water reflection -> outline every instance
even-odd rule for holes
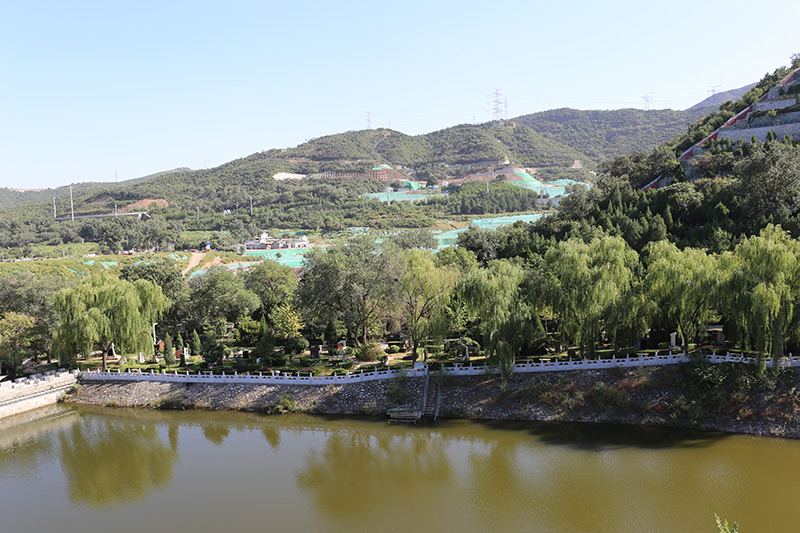
[[[450,484],[454,471],[445,449],[445,441],[440,433],[423,431],[399,433],[378,425],[373,432],[338,429],[328,434],[320,448],[312,448],[306,456],[305,465],[296,475],[298,487],[313,499],[313,507],[331,517],[342,518],[346,513],[348,520],[359,520],[365,516],[387,511],[387,507],[401,507],[411,499],[436,495]],[[413,496],[408,490],[412,487],[418,487]],[[354,500],[359,502],[357,506],[353,505]]]
[[[56,442],[54,430],[68,427],[77,419],[77,415],[73,412],[63,410],[56,406],[50,406],[23,414],[0,419],[0,471],[7,475],[30,476],[55,457],[56,453]]]
[[[562,531],[711,531],[714,512],[748,526],[745,530],[793,531],[794,480],[800,477],[800,442],[703,433],[608,426],[446,422],[430,427],[389,426],[384,422],[318,418],[298,415],[271,417],[253,414],[196,411],[170,412],[61,406],[47,416],[10,426],[0,421],[0,503],[16,512],[4,518],[2,531],[134,531],[167,530],[208,532],[229,528],[259,531],[268,523],[271,530],[358,531],[390,529],[468,531],[503,530]]]
[[[212,424],[210,423],[203,426],[202,431],[205,437],[216,446],[222,445],[225,439],[230,434],[230,429],[227,425],[219,424]]]
[[[98,509],[110,507],[118,503],[136,501],[144,498],[155,489],[166,487],[172,478],[174,465],[178,457],[177,425],[167,426],[168,440],[164,441],[156,425],[129,419],[94,416],[81,418],[68,429],[59,434],[61,465],[67,481],[69,498],[73,503]]]

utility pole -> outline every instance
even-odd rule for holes
[[[252,195],[250,198],[250,214],[252,218],[253,212],[253,204]]]
[[[501,110],[502,102],[501,97],[502,95],[500,89],[495,89],[494,93],[493,106],[493,121],[496,122],[502,119],[503,115]]]
[[[56,208],[56,199],[57,198],[53,197],[53,209],[54,221],[57,217]]]
[[[197,212],[197,216],[196,217],[198,221],[199,219],[199,206],[196,207]]]
[[[71,218],[73,222],[74,220],[74,212],[73,193],[73,189],[72,185],[69,186],[70,194],[70,198]]]

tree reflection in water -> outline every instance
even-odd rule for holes
[[[444,440],[440,434],[430,433],[427,439],[418,433],[401,434],[385,431],[372,434],[356,431],[338,430],[330,433],[321,450],[312,449],[307,459],[305,468],[296,475],[299,488],[315,499],[313,507],[331,517],[345,518],[352,520],[357,519],[362,515],[373,515],[378,508],[384,513],[391,513],[392,508],[407,508],[400,503],[411,496],[408,491],[409,487],[422,488],[427,494],[414,493],[413,499],[428,497],[436,498],[437,493],[450,485],[453,470],[446,453]],[[359,501],[355,507],[353,501]]]
[[[169,444],[165,443],[159,434],[157,426],[147,421],[142,421],[100,417],[82,417],[79,421],[59,435],[63,468],[67,481],[70,500],[75,504],[98,508],[106,508],[121,502],[129,502],[143,499],[155,489],[166,487],[172,478],[174,465],[178,457],[177,436],[177,425],[169,424]]]
[[[202,431],[205,437],[216,446],[222,445],[225,439],[230,434],[230,426],[220,423],[215,423],[209,422],[203,426]]]

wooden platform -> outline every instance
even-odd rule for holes
[[[388,410],[387,413],[389,423],[395,422],[416,423],[423,415],[423,411],[417,408],[405,407],[397,407]]]

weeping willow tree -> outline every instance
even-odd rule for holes
[[[638,262],[638,256],[621,237],[606,236],[594,238],[588,243],[576,238],[560,242],[546,253],[542,265],[541,291],[546,302],[554,312],[559,322],[559,331],[562,341],[568,344],[578,344],[582,353],[587,349],[590,356],[594,355],[596,343],[604,331],[605,321],[616,307],[623,303],[634,279],[633,269]]]
[[[729,326],[739,338],[743,348],[755,351],[759,356],[762,370],[765,355],[771,355],[776,370],[778,359],[784,355],[786,340],[797,331],[799,317],[795,310],[800,294],[800,244],[779,226],[769,225],[757,236],[752,236],[738,245],[732,254],[727,254],[722,260],[727,273],[720,303],[729,319]]]
[[[706,326],[713,311],[712,306],[716,293],[719,271],[717,259],[703,250],[690,248],[679,250],[674,244],[667,241],[657,241],[648,246],[647,272],[645,283],[648,293],[670,325],[676,327],[681,336],[683,351],[688,354],[689,342],[697,337],[698,332]]]
[[[412,354],[416,360],[420,341],[434,335],[443,328],[444,307],[455,285],[457,273],[454,269],[437,266],[430,250],[412,249],[401,254],[400,262],[404,272],[400,280],[402,291],[403,313],[412,346]]]
[[[88,358],[93,351],[100,349],[103,354],[102,369],[107,368],[107,354],[113,345],[129,352],[143,351],[152,346],[152,326],[169,306],[170,302],[163,294],[161,288],[152,282],[142,279],[131,282],[104,275],[93,275],[72,288],[63,289],[56,296],[54,305],[61,319],[60,325],[54,334],[54,348],[62,365],[72,365],[78,352]]]
[[[508,375],[517,355],[526,344],[544,338],[544,331],[538,316],[523,290],[526,280],[526,272],[520,265],[503,260],[491,261],[486,269],[477,269],[471,272],[461,285],[462,293],[467,304],[479,319],[479,327],[484,339],[484,347],[489,355],[497,357],[504,377]]]

